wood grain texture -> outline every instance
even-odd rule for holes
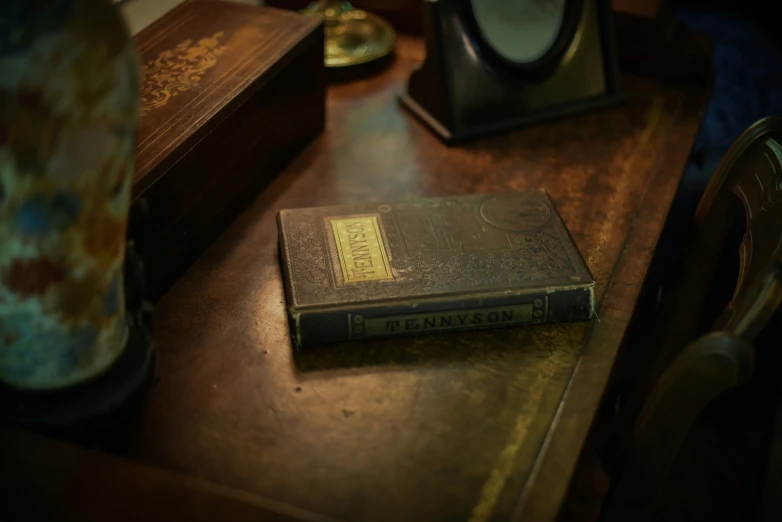
[[[182,4],[136,36],[145,75],[142,81],[143,96],[133,188],[134,199],[143,197],[149,206],[151,223],[146,258],[153,297],[159,295],[202,248],[219,232],[260,189],[322,131],[325,119],[325,71],[322,63],[323,33],[319,20],[286,11],[223,2],[201,1]]]
[[[157,304],[155,332],[160,351],[160,382],[152,394],[126,454],[145,462],[183,472],[343,520],[511,520],[553,520],[559,511],[625,331],[706,103],[705,90],[686,90],[627,76],[622,82],[631,99],[624,105],[483,140],[462,148],[447,148],[397,106],[397,99],[412,68],[420,62],[424,51],[419,40],[403,36],[398,40],[396,58],[385,74],[329,88],[327,131],[257,198]],[[274,221],[278,209],[501,190],[543,188],[549,192],[598,284],[600,322],[593,324],[551,325],[349,344],[293,353],[289,340]]]

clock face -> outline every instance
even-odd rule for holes
[[[491,48],[505,60],[518,64],[531,64],[543,57],[557,41],[563,25],[567,0],[470,0],[477,25],[482,37]]]

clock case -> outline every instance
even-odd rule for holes
[[[401,97],[402,104],[423,122],[443,141],[449,145],[549,119],[608,105],[624,99],[618,84],[618,71],[610,2],[602,0],[568,0],[561,29],[555,42],[541,58],[528,64],[512,63],[497,53],[481,35],[469,0],[424,0],[423,22],[427,53],[423,64],[411,74],[406,91]]]

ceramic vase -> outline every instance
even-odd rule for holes
[[[76,385],[102,374],[122,353],[128,336],[123,291],[123,269],[139,102],[137,54],[125,22],[111,0],[6,0],[0,20],[0,381],[24,390],[52,390]]]

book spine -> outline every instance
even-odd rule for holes
[[[402,303],[376,304],[372,306],[303,310],[289,309],[294,344],[298,347],[358,340],[476,329],[548,323],[560,323],[587,320],[594,314],[594,287],[590,285],[509,296],[465,298],[435,301],[413,301]]]

